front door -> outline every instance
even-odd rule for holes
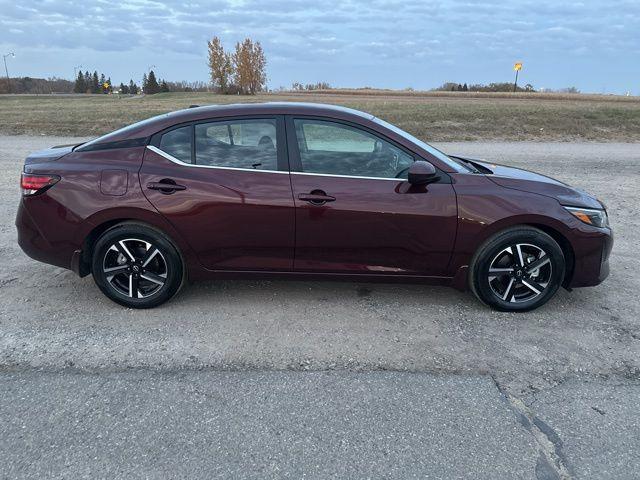
[[[423,187],[413,187],[406,181],[408,168],[415,159],[411,153],[374,133],[349,124],[310,118],[289,118],[287,128],[295,133],[288,136],[293,169],[291,177],[296,209],[296,247],[294,269],[301,272],[317,271],[338,273],[445,276],[456,233],[457,213],[455,194],[448,177],[444,173],[440,182]]]
[[[177,127],[154,137],[145,154],[140,174],[141,186],[148,199],[181,233],[196,253],[204,267],[214,270],[259,270],[292,271],[294,249],[294,208],[286,158],[283,119],[276,117],[207,121]]]

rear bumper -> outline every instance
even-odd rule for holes
[[[591,232],[587,235],[581,236],[574,244],[575,262],[573,274],[568,286],[572,288],[594,286],[603,282],[608,276],[610,272],[609,259],[613,244],[613,235],[610,229],[598,229],[597,232]]]
[[[38,261],[49,264],[68,269],[72,269],[72,257],[76,249],[67,242],[52,242],[48,240],[31,216],[25,203],[24,199],[21,199],[19,205],[15,223],[18,235],[18,243],[25,254]]]

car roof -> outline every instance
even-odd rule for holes
[[[194,121],[248,115],[274,115],[278,114],[307,115],[327,117],[358,122],[366,122],[374,119],[373,115],[350,108],[335,105],[299,102],[267,102],[265,103],[243,103],[216,105],[196,106],[163,114],[143,120],[115,131],[89,142],[92,145],[148,137],[167,128],[183,123]]]
[[[330,113],[347,114],[369,119],[373,118],[373,115],[357,110],[346,107],[336,105],[305,102],[264,102],[260,103],[211,104],[213,105],[195,106],[174,112],[171,115],[202,113],[213,116],[227,113],[252,114],[259,112],[269,114],[269,113],[278,114],[286,113],[293,114],[323,114]]]

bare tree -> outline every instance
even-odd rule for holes
[[[221,93],[225,93],[228,90],[231,76],[233,73],[233,69],[230,55],[225,52],[220,40],[217,36],[214,36],[212,40],[208,42],[208,48],[210,75],[213,85],[219,89]]]

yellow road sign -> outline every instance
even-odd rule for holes
[[[516,71],[520,71],[522,68],[522,63],[520,62],[516,62],[514,65],[514,70]]]

